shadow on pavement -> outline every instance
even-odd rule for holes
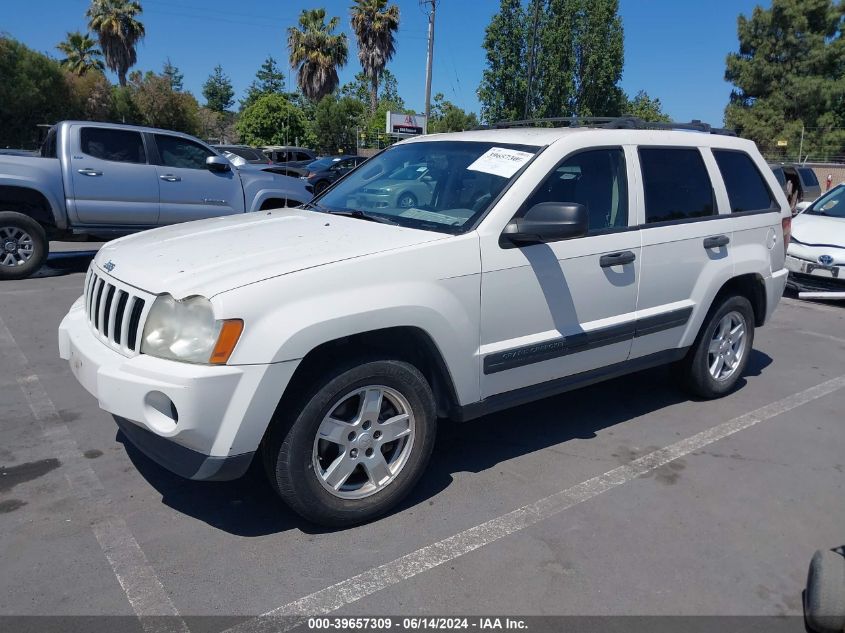
[[[595,438],[599,431],[689,399],[686,393],[677,387],[670,366],[652,369],[491,415],[462,424],[441,421],[432,458],[418,485],[394,512],[400,512],[425,502],[449,486],[457,472],[480,473],[506,461],[575,439]],[[228,482],[199,482],[182,479],[157,465],[137,450],[119,432],[117,439],[125,445],[128,456],[141,474],[162,496],[163,504],[232,534],[249,537],[266,535],[294,529],[313,534],[329,531],[310,524],[288,509],[279,499],[266,481],[260,459],[255,459],[246,475],[239,480]],[[754,349],[744,376],[758,376],[773,360],[764,353]],[[738,384],[739,390],[747,384],[744,377]]]
[[[86,272],[91,261],[98,252],[95,250],[55,252],[49,254],[45,264],[30,278],[43,278],[64,276],[69,274],[82,273]]]

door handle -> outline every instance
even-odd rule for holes
[[[164,174],[159,176],[160,179],[164,181],[171,182],[177,182],[181,181],[181,178],[172,174]]]
[[[631,263],[635,261],[635,253],[631,251],[624,251],[600,256],[600,267],[605,268],[619,265],[623,265]]]
[[[103,175],[101,171],[97,171],[93,169],[87,168],[83,168],[76,171],[80,174],[91,177],[99,176]]]
[[[705,238],[703,244],[705,249],[710,249],[722,247],[728,245],[731,239],[726,235],[718,235]]]

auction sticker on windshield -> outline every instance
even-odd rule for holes
[[[497,147],[493,147],[483,154],[466,168],[469,170],[478,171],[508,178],[512,177],[533,155],[532,153],[510,149]]]

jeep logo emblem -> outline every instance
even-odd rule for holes
[[[821,265],[826,266],[831,266],[834,262],[832,255],[824,254],[818,257],[818,261]]]
[[[108,272],[111,272],[116,266],[117,265],[110,260],[103,264],[103,268]]]

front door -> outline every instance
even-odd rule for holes
[[[623,147],[580,150],[560,160],[516,214],[542,202],[580,203],[588,208],[590,230],[585,237],[512,249],[500,244],[497,235],[482,235],[481,344],[481,398],[625,361],[628,356],[634,333],[635,312],[640,263],[640,235],[633,221],[635,204],[629,193],[629,162]]]
[[[244,195],[238,172],[234,167],[224,172],[210,171],[206,166],[206,158],[216,155],[210,149],[196,142],[180,137],[156,133],[153,137],[158,153],[158,184],[160,195],[160,224],[170,224],[244,212]]]
[[[78,223],[88,225],[109,225],[152,226],[156,224],[159,212],[159,196],[156,167],[148,163],[147,154],[141,133],[137,131],[113,128],[83,126],[72,129],[70,169],[72,192],[69,207],[75,209]]]

